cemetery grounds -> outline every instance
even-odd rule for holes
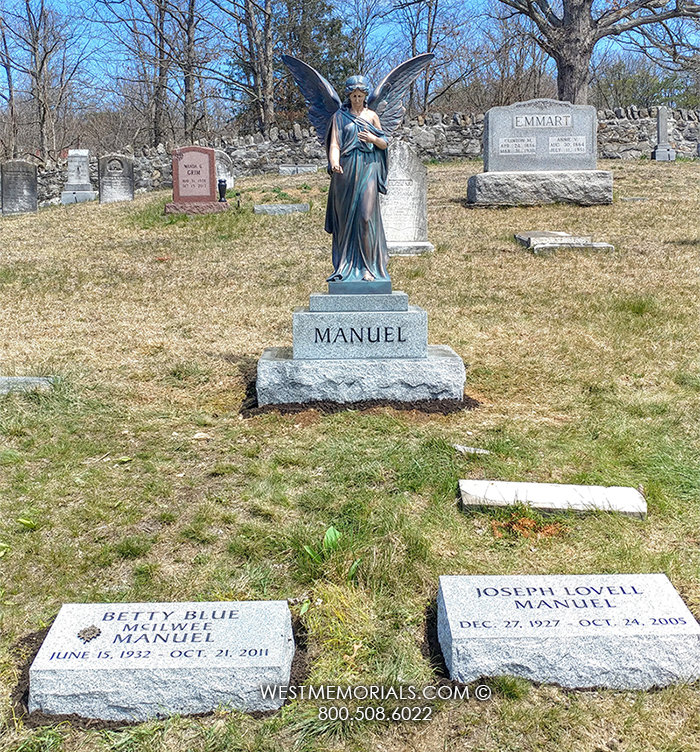
[[[289,750],[429,750],[688,751],[700,749],[700,685],[651,691],[569,691],[508,678],[489,680],[491,700],[435,701],[432,722],[336,722],[319,720],[319,701],[296,701],[263,718],[230,711],[123,726],[66,722],[35,726],[18,716],[15,703],[31,651],[64,602],[289,599],[301,652],[297,679],[311,685],[431,685],[441,680],[430,637],[439,574],[666,573],[696,617],[700,617],[700,405],[698,161],[612,163],[616,200],[612,206],[469,209],[464,205],[467,177],[481,169],[479,162],[429,166],[429,237],[437,250],[430,256],[390,260],[393,286],[429,312],[429,342],[451,345],[468,365],[465,410],[446,414],[388,408],[286,412],[249,409],[256,362],[265,347],[292,344],[292,310],[322,290],[330,267],[330,239],[323,230],[327,175],[250,177],[238,181],[242,210],[196,218],[161,216],[170,193],[141,195],[132,204],[81,204],[3,220],[0,265],[0,371],[5,375],[59,375],[52,393],[0,397],[0,748],[1,752]],[[642,487],[650,508],[646,521],[603,513],[543,518],[528,511],[464,514],[457,506],[457,482],[460,477]],[[560,251],[549,257],[534,257],[513,241],[513,232],[560,229],[614,244],[615,252]],[[263,201],[312,203],[309,214],[254,216],[250,205]],[[459,454],[453,444],[487,448],[489,455]]]

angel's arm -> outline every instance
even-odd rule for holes
[[[335,120],[335,118],[331,118],[330,129],[331,127],[331,133],[329,151],[328,157],[332,172],[337,172],[342,174],[343,170],[340,164],[340,148],[337,131]]]

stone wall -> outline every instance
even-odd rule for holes
[[[326,164],[325,152],[312,129],[295,124],[292,130],[272,128],[269,140],[259,134],[229,138],[219,138],[209,141],[200,140],[198,144],[225,150],[232,158],[236,176],[277,172],[279,163],[316,163],[323,169]],[[447,115],[432,112],[427,118],[417,117],[398,129],[397,137],[414,145],[423,160],[475,159],[482,155],[483,114],[456,113]],[[633,107],[598,111],[598,157],[608,159],[650,158],[656,143],[656,107],[649,110]],[[146,147],[126,150],[135,157],[134,171],[136,191],[153,190],[172,186],[171,160],[169,151],[162,145],[157,148]],[[669,110],[669,140],[680,157],[698,157],[700,142],[700,110]],[[64,170],[40,171],[39,184],[39,199],[42,204],[58,202],[65,177]],[[97,154],[91,157],[91,176],[93,184],[97,189]]]

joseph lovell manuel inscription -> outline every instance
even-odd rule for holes
[[[107,720],[134,720],[211,711],[220,705],[247,711],[275,710],[282,701],[260,693],[261,685],[288,686],[294,647],[290,613],[286,601],[213,602],[116,604],[64,604],[30,669],[29,711],[39,710],[47,714],[70,714]]]
[[[466,684],[481,677],[510,675],[571,688],[605,687],[617,689],[647,689],[679,682],[691,682],[700,678],[700,626],[664,574],[590,575],[441,576],[438,597],[438,637],[451,678]]]

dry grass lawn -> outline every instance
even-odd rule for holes
[[[14,710],[11,696],[29,656],[20,641],[48,625],[63,602],[288,598],[307,632],[308,683],[429,684],[437,680],[424,649],[426,622],[440,574],[665,572],[700,617],[700,355],[699,324],[700,162],[652,163],[606,163],[615,175],[613,206],[470,209],[465,206],[466,182],[479,163],[429,166],[429,234],[437,251],[428,257],[391,259],[392,285],[428,311],[430,343],[451,345],[468,364],[466,391],[481,407],[444,416],[385,408],[335,413],[241,414],[257,360],[266,346],[292,344],[292,308],[306,304],[330,271],[330,240],[323,230],[327,175],[250,177],[236,181],[242,208],[223,215],[186,219],[161,216],[166,193],[139,196],[133,204],[55,207],[30,216],[3,219],[0,255],[0,372],[5,375],[58,375],[61,381],[51,394],[0,397],[0,752],[287,750],[413,750],[691,752],[700,749],[700,685],[673,687],[652,692],[570,691],[508,679],[494,680],[492,700],[439,703],[430,724],[321,724],[316,703],[294,702],[272,717],[257,719],[221,710],[204,718],[177,718],[109,731],[62,724],[32,728]],[[538,539],[493,534],[502,528],[487,514],[464,515],[456,505],[457,479],[465,477],[642,486],[650,507],[646,522],[603,514],[557,520],[556,534]],[[513,242],[514,232],[539,229],[587,234],[616,246],[612,253],[565,251],[537,258]],[[311,202],[311,213],[278,217],[253,215],[249,204],[262,201]],[[330,524],[342,532],[339,547],[320,564],[307,555],[303,546],[318,546]],[[458,455],[452,443],[488,448],[491,455]]]

